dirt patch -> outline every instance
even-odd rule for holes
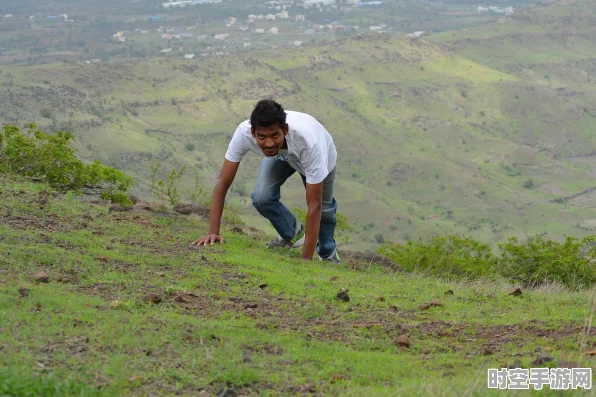
[[[402,269],[395,263],[389,259],[381,255],[374,253],[368,253],[345,251],[340,251],[340,256],[351,268],[355,269],[366,268],[372,264],[375,264],[389,269],[395,271],[402,271]]]

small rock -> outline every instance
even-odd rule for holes
[[[162,297],[157,294],[153,293],[146,296],[146,300],[147,300],[153,303],[153,304],[157,304],[161,302],[162,301]]]
[[[133,195],[128,195],[128,199],[134,204],[140,203],[138,202],[140,201],[138,197]]]
[[[30,289],[24,287],[20,287],[22,288],[19,288],[19,293],[22,298],[27,297],[30,291]]]
[[[109,262],[109,257],[105,256],[102,256],[100,259],[101,262],[105,263]]]
[[[381,296],[377,298],[377,301],[380,302],[385,302],[385,297],[383,296]]]
[[[490,355],[494,354],[494,352],[492,348],[490,347],[485,347],[483,351],[483,354],[486,355]]]
[[[46,272],[42,270],[43,271],[40,271],[34,275],[34,280],[39,283],[48,283],[49,281],[49,274]]]
[[[203,261],[208,261],[208,260],[203,254],[201,257],[202,262]]]
[[[409,348],[410,346],[410,342],[409,338],[405,335],[401,335],[403,336],[396,337],[394,340],[394,342],[397,346],[402,347]]]
[[[259,306],[258,305],[257,303],[253,303],[251,304],[247,304],[243,307],[246,309],[255,309]]]
[[[586,355],[592,356],[596,356],[596,350],[592,350],[587,352],[583,353]]]
[[[233,227],[234,228],[230,229],[230,232],[238,234],[245,234],[245,232],[239,227]]]
[[[434,299],[431,303],[430,302],[431,306],[444,306],[444,305],[439,299]]]
[[[182,295],[178,295],[173,299],[177,302],[182,303],[188,303],[187,299]]]
[[[508,295],[518,296],[522,294],[522,292],[520,288],[514,288],[508,292]]]
[[[431,302],[422,304],[419,307],[420,310],[427,310],[431,307],[435,307],[444,306],[442,302],[438,299],[435,299]]]
[[[82,219],[87,220],[94,220],[93,216],[89,214],[85,214],[81,216]]]
[[[161,271],[156,271],[155,274],[156,276],[165,277],[165,272]]]
[[[350,298],[347,292],[349,291],[346,289],[342,290],[336,295],[336,298],[345,302],[349,302],[350,300]]]
[[[445,295],[454,295],[454,291],[452,290],[447,290],[445,293]]]
[[[333,374],[330,379],[330,383],[335,383],[339,381],[343,378],[341,374]]]
[[[338,278],[338,276],[332,276],[329,281],[336,281]]]
[[[261,289],[263,289],[269,286],[268,285],[267,283],[261,283],[263,284],[259,284],[258,287]]]

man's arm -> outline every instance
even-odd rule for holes
[[[302,255],[302,259],[311,260],[314,254],[319,233],[322,208],[322,202],[323,182],[316,184],[306,184],[306,199],[308,208],[305,235],[305,240]]]
[[[224,244],[225,240],[219,235],[220,231],[220,226],[224,205],[226,195],[229,188],[235,178],[240,162],[233,162],[225,159],[216,185],[212,194],[212,199],[210,213],[209,231],[208,235],[191,243],[194,245],[203,245],[212,244],[219,241]]]

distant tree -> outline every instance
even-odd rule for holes
[[[523,184],[522,186],[527,189],[530,189],[534,187],[535,185],[533,179],[527,179]]]

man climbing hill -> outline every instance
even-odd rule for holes
[[[265,99],[258,102],[251,115],[250,120],[243,121],[237,128],[229,145],[217,183],[213,191],[208,235],[191,243],[200,246],[219,242],[224,243],[225,239],[220,234],[220,224],[227,192],[235,177],[241,160],[249,150],[264,157],[258,172],[255,189],[251,196],[253,204],[260,214],[267,218],[279,234],[279,238],[273,240],[267,245],[271,247],[296,248],[302,246],[302,259],[311,260],[316,250],[321,259],[340,262],[334,238],[337,204],[333,196],[337,152],[331,135],[315,118],[307,114],[293,111],[285,111],[281,105],[272,100]],[[306,190],[306,201],[308,206],[306,228],[280,201],[280,188],[289,177],[297,171],[300,175]]]

